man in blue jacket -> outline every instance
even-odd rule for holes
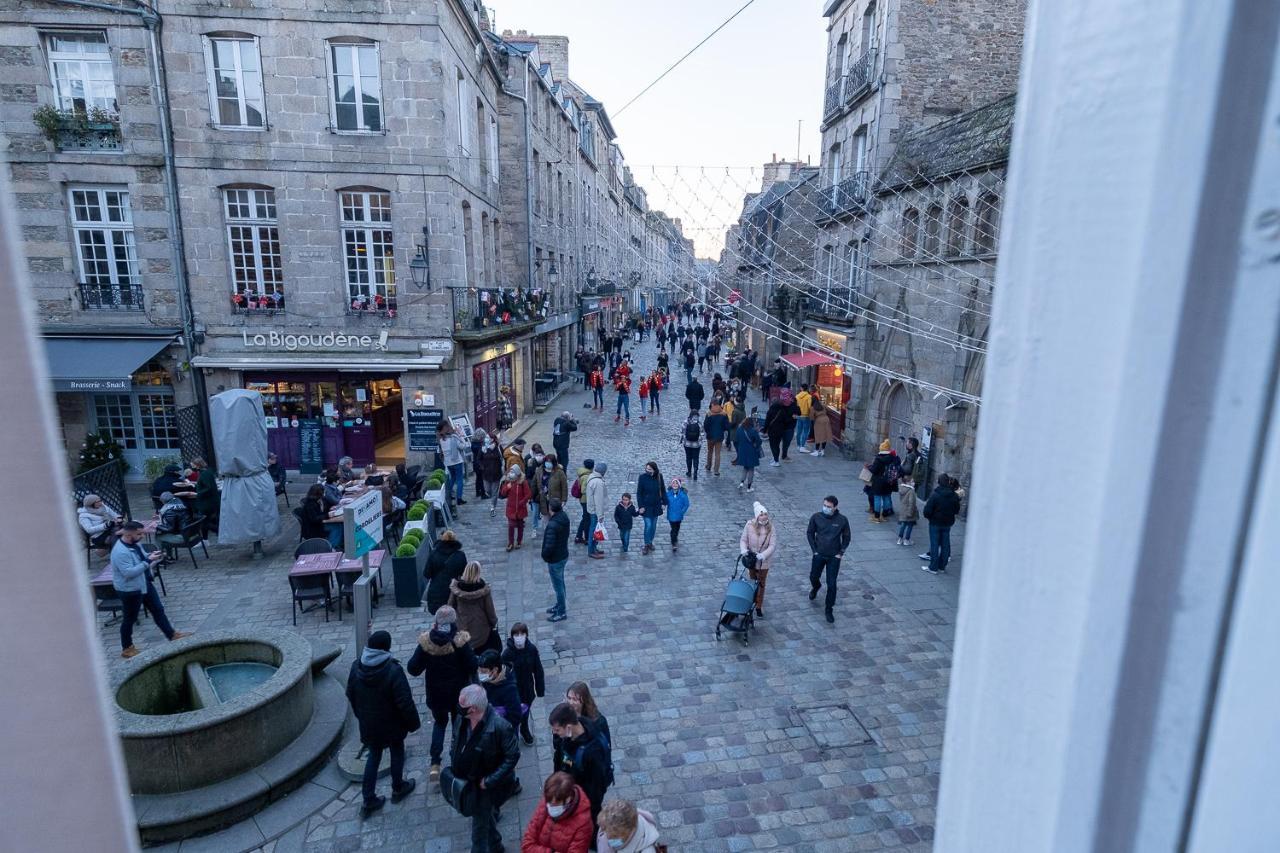
[[[140,543],[143,537],[143,525],[135,520],[123,524],[119,539],[113,547],[110,556],[113,586],[122,602],[123,612],[120,631],[123,657],[129,659],[141,653],[133,643],[132,632],[141,608],[145,606],[157,626],[170,641],[187,637],[189,633],[175,631],[167,618],[161,599],[152,582],[151,568],[164,558],[160,551],[147,552]]]

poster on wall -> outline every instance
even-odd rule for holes
[[[405,411],[407,422],[407,436],[408,450],[412,452],[434,452],[438,450],[438,444],[436,431],[444,416],[443,410],[438,408],[412,408]]]
[[[450,421],[453,425],[455,429],[462,433],[466,440],[470,441],[474,433],[471,419],[469,414],[450,415]]]

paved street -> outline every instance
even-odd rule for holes
[[[514,851],[552,764],[546,715],[571,681],[588,680],[613,730],[617,783],[611,792],[657,814],[665,842],[681,851],[930,849],[933,832],[963,528],[956,529],[953,573],[935,578],[921,571],[916,554],[927,548],[927,528],[910,549],[894,545],[896,525],[868,523],[855,462],[794,454],[781,469],[759,468],[754,496],[737,490],[736,468],[689,485],[692,507],[683,527],[679,554],[669,551],[666,520],[660,523],[656,554],[639,556],[640,525],[627,556],[610,543],[608,561],[587,561],[584,547],[571,546],[568,621],[549,625],[542,614],[552,595],[535,538],[515,553],[505,553],[505,521],[474,500],[464,507],[457,531],[469,556],[480,560],[495,592],[503,632],[516,620],[527,621],[547,667],[548,697],[535,705],[537,744],[525,749],[518,769],[525,793],[503,810],[501,833]],[[229,831],[165,848],[192,851],[466,851],[470,824],[452,812],[426,783],[428,727],[410,738],[409,773],[419,778],[418,793],[361,823],[358,790],[330,766],[300,791]],[[297,532],[290,515],[266,560],[249,562],[244,548],[218,548],[194,571],[185,557],[166,574],[168,612],[181,631],[239,626],[292,627],[286,573]],[[656,459],[665,478],[685,472],[678,428],[687,406],[675,385],[664,397],[664,416],[626,427],[584,408],[587,394],[563,395],[525,436],[548,446],[551,419],[565,408],[583,419],[570,453],[575,468],[585,456],[609,462],[610,498],[632,489],[643,462]],[[780,538],[763,619],[746,647],[736,637],[714,638],[715,618],[737,553],[737,538],[757,499],[773,516]],[[804,525],[827,493],[835,493],[854,530],[851,554],[844,562],[835,626],[825,623],[821,602],[809,602]],[[407,660],[426,617],[420,610],[397,610],[388,596],[375,612],[375,624],[392,632],[396,657]],[[298,632],[342,644],[347,651],[328,671],[344,679],[352,656],[351,624],[315,612],[299,617]],[[114,625],[101,631],[109,665],[123,667]],[[140,646],[164,641],[149,620],[137,632]],[[648,340],[638,347],[640,368],[652,368],[654,347]],[[423,711],[421,678],[411,680]]]

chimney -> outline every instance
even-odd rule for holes
[[[772,162],[764,165],[761,192],[765,191],[774,184],[790,178],[795,164],[784,161],[779,163],[775,156]]]

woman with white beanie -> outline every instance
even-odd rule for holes
[[[755,603],[755,615],[760,618],[765,617],[762,608],[768,572],[772,558],[777,549],[777,536],[765,506],[758,501],[753,504],[753,517],[745,525],[740,538],[740,551],[742,555],[753,554],[755,558],[755,566],[749,569],[750,578],[758,583]]]

